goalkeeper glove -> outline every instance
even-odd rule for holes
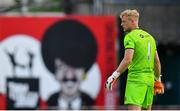
[[[120,76],[120,72],[114,71],[111,76],[107,79],[105,87],[107,88],[105,89],[112,90],[112,87],[117,78]]]
[[[164,86],[162,82],[161,81],[161,74],[159,78],[155,78],[154,87],[154,95],[159,94],[164,94]]]

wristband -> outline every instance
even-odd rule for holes
[[[112,75],[114,78],[118,78],[120,76],[120,72],[114,71]]]
[[[161,76],[163,75],[161,75],[158,77],[155,76],[155,80],[157,81],[161,81]]]

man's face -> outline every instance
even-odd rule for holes
[[[58,65],[55,67],[57,67],[56,71],[56,75],[58,80],[60,83],[62,90],[61,90],[63,94],[70,96],[74,95],[75,94],[79,91],[80,83],[82,80],[84,72],[84,70],[80,68],[74,68],[68,65],[67,65],[61,61],[59,59],[58,61]]]
[[[131,30],[132,25],[133,21],[128,17],[126,16],[124,16],[120,19],[122,20],[121,24],[125,32],[126,30],[127,32]]]

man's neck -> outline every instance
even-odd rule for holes
[[[139,29],[139,27],[137,26],[133,27],[132,27],[130,31],[137,29]]]
[[[66,100],[71,101],[80,96],[79,93],[74,93],[76,94],[70,95],[63,94],[60,96]]]

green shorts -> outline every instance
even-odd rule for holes
[[[129,105],[127,104],[135,105],[145,108],[147,108],[152,105],[153,102],[154,90],[153,86],[149,86],[145,84],[141,83],[133,82],[127,82],[125,96],[125,104]]]

